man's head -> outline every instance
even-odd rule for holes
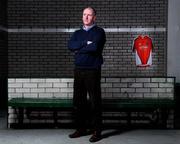
[[[96,19],[96,13],[95,9],[91,7],[88,7],[83,10],[83,14],[82,19],[84,26],[91,26],[93,23],[94,25],[94,23]]]

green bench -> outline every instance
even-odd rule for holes
[[[116,112],[120,111],[124,111],[128,113],[128,117],[127,119],[129,124],[131,124],[131,112],[142,111],[155,110],[160,110],[161,112],[162,117],[163,121],[163,126],[167,126],[167,121],[169,110],[174,108],[175,104],[175,101],[170,99],[154,99],[156,98],[132,99],[127,98],[121,99],[115,99],[111,98],[113,99],[103,99],[102,102],[102,106],[103,112],[112,112],[116,111]],[[18,112],[18,122],[20,125],[23,124],[24,114],[24,109],[33,108],[49,109],[53,110],[54,119],[54,123],[56,124],[58,119],[57,115],[57,111],[65,110],[72,111],[73,107],[73,103],[72,99],[68,99],[64,98],[65,99],[45,98],[13,98],[8,101],[8,106],[9,106],[16,110],[18,109],[17,114]]]

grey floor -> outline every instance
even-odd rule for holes
[[[89,144],[90,142],[88,141],[90,136],[86,136],[79,138],[74,139],[70,139],[68,136],[69,132],[70,133],[74,131],[71,129],[49,129],[51,130],[45,129],[23,130],[3,129],[5,130],[0,130],[0,144]],[[110,130],[106,130],[102,133],[104,137],[101,141],[95,143],[100,144],[179,144],[180,142],[180,130],[141,130],[143,129],[121,132],[117,131],[117,130],[112,129]]]
[[[18,129],[20,130],[14,129],[8,129],[6,128],[7,124],[6,116],[5,115],[5,111],[3,115],[3,113],[1,113],[0,118],[0,144],[87,144],[91,143],[89,141],[90,135],[79,138],[73,139],[71,139],[67,136],[75,130],[72,129]],[[179,144],[180,142],[180,130],[169,130],[147,129],[129,130],[125,130],[107,129],[109,130],[104,130],[102,133],[103,139],[98,142],[95,143],[99,144]]]

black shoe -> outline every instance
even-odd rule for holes
[[[95,131],[89,140],[91,142],[96,142],[102,139],[101,134],[100,132]]]
[[[87,135],[87,134],[86,130],[82,131],[84,130],[76,130],[76,131],[68,136],[71,138],[76,138]]]

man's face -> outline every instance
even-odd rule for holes
[[[86,8],[83,12],[83,16],[82,19],[84,26],[91,26],[94,22],[96,18],[96,16],[94,14],[92,9],[87,8],[87,10]]]

